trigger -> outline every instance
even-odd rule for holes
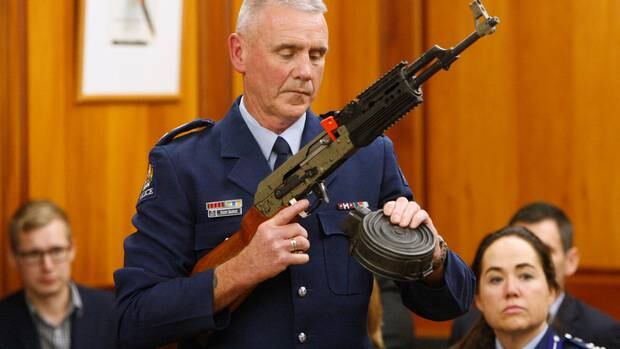
[[[329,195],[328,197],[327,189],[323,181],[320,181],[313,185],[312,190],[317,196],[319,199],[327,204],[330,202]]]

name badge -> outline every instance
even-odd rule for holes
[[[209,202],[206,203],[206,208],[208,212],[208,218],[214,218],[232,216],[238,216],[242,215],[242,210],[243,204],[242,199],[234,199],[232,200],[219,201]]]

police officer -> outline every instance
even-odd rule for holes
[[[524,227],[518,226],[509,226],[484,237],[477,250],[472,267],[478,281],[475,298],[475,302],[482,315],[464,338],[452,348],[461,349],[545,349],[574,348],[594,348],[594,344],[587,344],[569,335],[559,336],[547,322],[550,306],[553,302],[559,289],[549,249],[538,237]]]
[[[579,251],[573,242],[574,236],[572,223],[563,211],[557,206],[544,202],[532,202],[520,208],[510,220],[509,224],[524,226],[532,232],[551,249],[551,256],[554,267],[559,288],[554,301],[550,307],[550,315],[548,320],[559,333],[569,333],[586,341],[610,348],[620,348],[620,323],[608,315],[578,299],[565,290],[566,279],[577,271],[579,263]],[[451,335],[449,343],[454,343],[464,336],[481,314],[473,308],[468,313],[458,318],[453,322]]]
[[[125,266],[115,273],[120,324],[120,339],[125,346],[134,348],[155,346],[177,341],[185,348],[199,348],[205,345],[192,339],[209,330],[208,348],[368,348],[366,321],[373,276],[349,255],[347,238],[340,228],[350,203],[363,203],[373,209],[383,208],[394,224],[415,227],[424,222],[437,234],[429,215],[410,199],[412,194],[397,164],[391,141],[386,137],[380,137],[348,160],[326,180],[331,200],[329,204],[322,204],[307,218],[294,222],[295,217],[310,206],[306,199],[284,209],[259,226],[251,241],[238,255],[215,268],[189,276],[197,260],[239,229],[242,216],[252,205],[257,184],[285,159],[322,131],[317,117],[308,109],[320,86],[328,43],[327,27],[323,14],[327,9],[321,0],[245,0],[241,7],[236,32],[230,35],[228,42],[232,66],[243,75],[244,95],[236,100],[225,118],[216,125],[206,121],[197,121],[167,134],[150,153],[148,175],[139,198],[133,223],[138,231],[125,240]],[[435,269],[425,280],[399,284],[406,307],[436,321],[450,319],[466,311],[472,300],[475,283],[472,272],[457,255],[438,242],[433,256]],[[249,292],[248,296],[233,313],[229,306]],[[176,136],[195,127],[203,129],[180,137]]]

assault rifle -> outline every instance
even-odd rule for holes
[[[254,199],[254,205],[243,217],[240,230],[224,241],[214,249],[200,259],[194,268],[192,274],[216,267],[239,253],[251,240],[259,225],[270,218],[287,205],[304,198],[312,192],[321,200],[330,202],[323,180],[359,149],[369,144],[412,109],[423,101],[420,86],[441,69],[448,70],[451,64],[460,57],[458,55],[483,36],[493,33],[500,18],[489,16],[480,0],[474,0],[469,5],[474,17],[475,31],[453,48],[445,49],[435,45],[410,65],[405,60],[397,65],[338,112],[329,112],[323,115],[322,125],[325,130],[318,135],[267,177],[259,183]]]

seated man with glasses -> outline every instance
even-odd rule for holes
[[[19,272],[24,288],[0,301],[0,343],[8,348],[17,349],[24,348],[58,349],[80,348],[107,349],[116,347],[116,327],[114,311],[114,301],[112,293],[83,287],[75,284],[71,279],[71,265],[75,256],[75,248],[72,243],[71,229],[66,215],[63,210],[50,201],[32,201],[19,208],[11,220],[9,228],[10,248],[10,260]]]

